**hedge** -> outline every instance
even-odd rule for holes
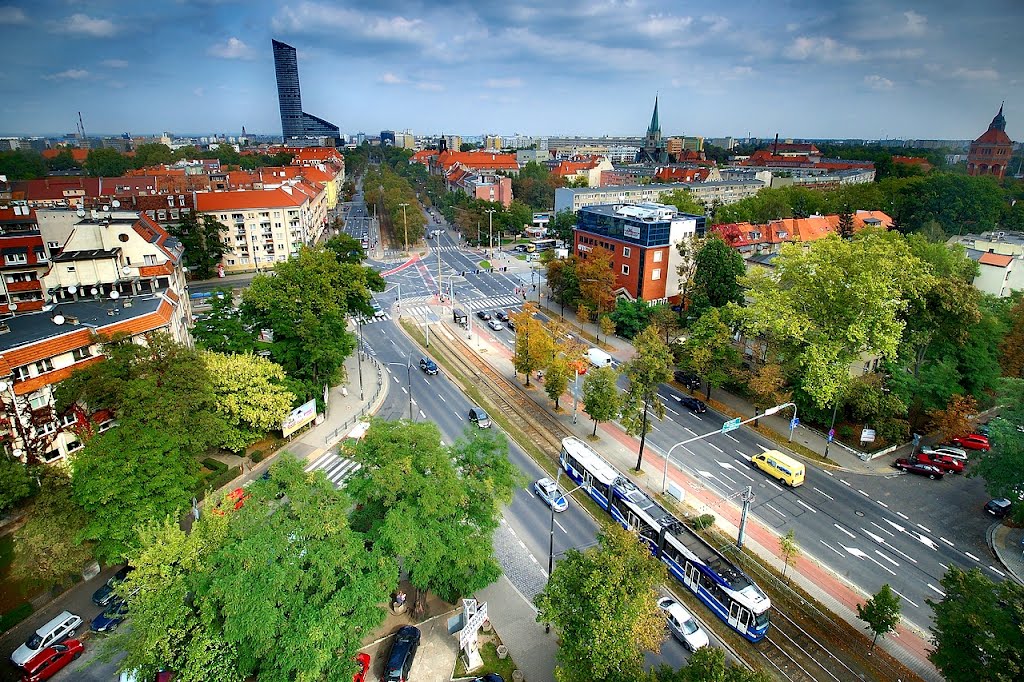
[[[228,469],[222,473],[209,479],[206,487],[216,491],[230,482],[241,474],[241,468],[237,466]]]
[[[33,605],[29,602],[24,602],[6,613],[0,615],[0,633],[5,632],[27,618],[34,610]]]
[[[250,456],[251,461],[254,463],[258,463],[262,461],[266,457],[266,453],[261,450],[255,450]]]
[[[224,472],[228,467],[226,464],[218,460],[211,458],[206,458],[201,461],[203,466],[213,472]]]

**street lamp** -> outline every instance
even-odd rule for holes
[[[357,353],[357,361],[359,377],[360,397],[360,401],[364,401],[364,392],[362,366],[361,362],[363,350],[363,344],[362,323],[360,317],[355,317],[359,340],[359,347]]]
[[[489,217],[489,258],[494,258],[493,249],[493,214],[496,212],[495,209],[486,209],[484,212],[488,213]]]
[[[553,555],[554,522],[555,514],[554,503],[550,504],[551,517],[550,518],[549,544],[548,577],[549,581],[553,570]],[[559,465],[556,476],[555,485],[555,492],[557,493],[562,470]],[[583,487],[583,485],[579,485],[571,490],[564,493],[567,504],[571,493]],[[550,632],[550,623],[546,623],[546,632]]]
[[[409,250],[409,246],[408,233],[407,222],[406,209],[409,204],[404,202],[399,204],[403,209],[403,219],[405,238],[405,249],[407,253]]]
[[[413,410],[413,398],[411,382],[411,356],[407,356],[407,363],[404,363],[407,368],[407,377],[408,385],[409,403],[410,421],[414,421]],[[385,363],[390,366],[392,365],[402,367],[403,363],[393,362]]]

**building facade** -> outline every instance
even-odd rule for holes
[[[304,112],[302,108],[296,49],[288,44],[272,39],[273,51],[283,139],[287,140],[311,137],[329,137],[336,141],[340,139],[340,129],[335,125],[323,119]]]
[[[987,131],[971,143],[968,155],[967,164],[968,174],[972,176],[991,175],[1002,179],[1013,154],[1013,143],[1005,131],[1006,121],[1003,115],[1002,105],[997,114],[993,119]]]
[[[584,207],[579,211],[574,236],[574,253],[583,260],[597,247],[611,252],[617,296],[652,303],[674,302],[679,298],[678,267],[683,263],[677,247],[682,240],[705,235],[706,217],[679,213],[674,207],[655,203],[636,205],[601,205]]]
[[[715,201],[724,204],[730,204],[754,195],[766,186],[764,182],[757,180],[731,180],[715,182],[655,184],[647,185],[613,185],[595,188],[558,188],[555,192],[555,213],[565,210],[577,211],[586,206],[606,204],[634,204],[659,202],[664,195],[681,189],[688,189],[695,198],[709,205]],[[605,172],[602,182],[609,175]]]
[[[5,314],[14,314],[42,310],[44,303],[43,276],[50,265],[49,257],[41,235],[35,211],[22,203],[0,208],[0,252],[4,256],[1,264],[2,280],[0,287],[0,310]]]

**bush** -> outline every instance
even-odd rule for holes
[[[202,460],[201,464],[212,472],[224,472],[228,467],[226,464],[218,460],[211,458],[206,458]]]
[[[6,613],[0,615],[0,633],[5,632],[27,618],[33,612],[34,608],[30,602],[24,602]]]
[[[205,486],[213,490],[217,490],[226,485],[235,478],[241,474],[241,468],[236,466],[231,468],[216,476],[210,478]]]
[[[256,450],[249,456],[252,462],[257,463],[261,462],[266,456],[265,452],[261,450]]]
[[[713,526],[715,522],[715,516],[712,514],[705,514],[698,516],[691,520],[691,526],[696,530],[702,530]]]

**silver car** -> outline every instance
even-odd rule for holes
[[[710,644],[709,638],[705,631],[699,626],[694,618],[678,601],[670,597],[665,597],[658,600],[658,607],[665,613],[670,631],[689,651],[695,651]]]

